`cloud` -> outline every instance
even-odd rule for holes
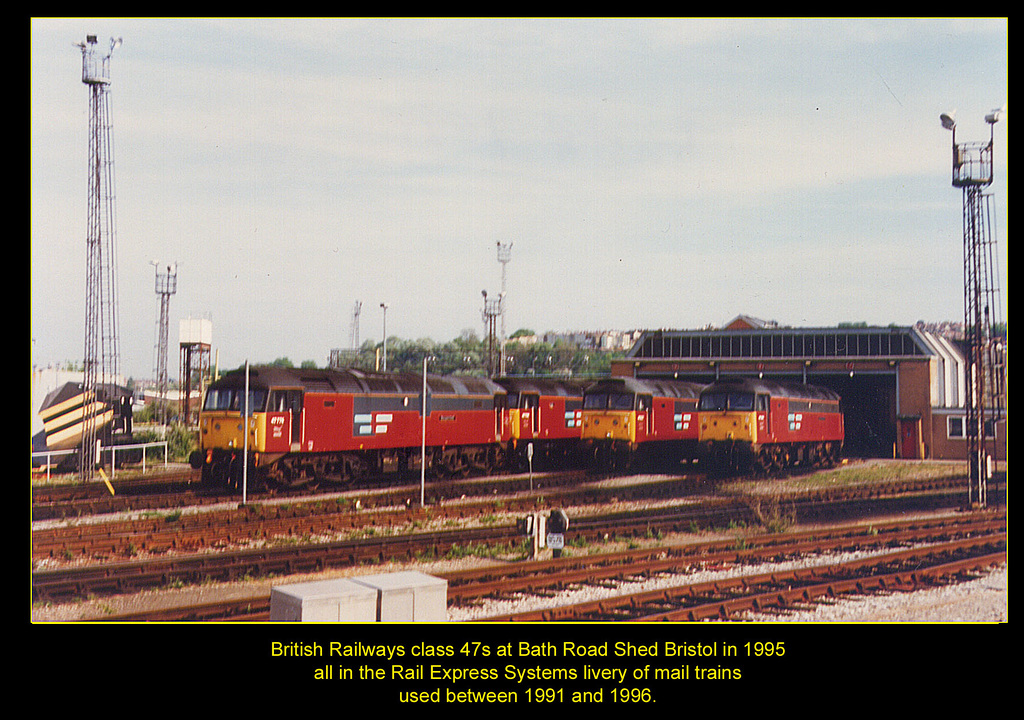
[[[148,373],[155,330],[150,258],[181,262],[174,313],[210,314],[227,363],[284,356],[324,361],[330,348],[346,345],[351,304],[364,300],[364,337],[380,301],[390,301],[389,333],[448,340],[469,326],[480,328],[481,289],[497,292],[501,278],[494,243],[514,241],[508,323],[542,330],[698,326],[743,312],[840,320],[913,310],[922,317],[955,310],[955,288],[930,289],[925,283],[957,283],[958,253],[919,253],[944,228],[959,233],[959,196],[949,185],[949,134],[938,126],[937,114],[951,105],[977,108],[978,127],[965,120],[965,133],[987,132],[980,119],[1006,92],[1006,21],[697,19],[423,20],[34,20],[32,44],[32,317],[40,362],[74,359],[81,351],[86,103],[74,43],[93,31],[126,38],[114,59],[112,88],[126,365]],[[804,313],[789,285],[796,277],[816,299],[817,313]],[[857,252],[887,249],[892,261],[881,270]],[[1005,174],[1005,128],[997,125],[998,172]],[[750,269],[742,286],[731,285],[739,263]],[[915,278],[912,295],[899,290],[903,278]]]

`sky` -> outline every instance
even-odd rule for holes
[[[81,80],[81,41],[123,38],[110,63],[110,101],[114,151],[121,368],[128,377],[153,378],[159,309],[153,262],[177,267],[177,290],[170,302],[170,367],[176,375],[178,322],[187,317],[207,317],[221,369],[281,358],[325,364],[332,348],[349,348],[353,306],[361,301],[360,342],[382,338],[385,302],[387,336],[445,342],[469,330],[484,338],[483,290],[493,299],[503,289],[497,244],[512,244],[505,272],[505,328],[548,332],[719,327],[740,313],[797,327],[963,320],[962,193],[951,185],[951,135],[939,122],[940,113],[956,109],[958,142],[988,140],[986,114],[1008,102],[1007,19],[194,19],[36,19],[30,23],[30,302],[33,367],[81,361],[84,345],[88,90]],[[1005,319],[1007,224],[1007,112],[996,126],[993,194]]]

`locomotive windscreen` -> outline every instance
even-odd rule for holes
[[[236,388],[210,388],[207,392],[204,409],[208,411],[234,411],[241,412],[244,391]],[[262,412],[265,408],[267,393],[266,389],[249,389],[249,412]]]
[[[586,394],[584,398],[584,409],[596,410],[595,409],[629,410],[633,409],[633,395],[625,393],[604,393],[597,392]]]
[[[707,392],[700,397],[699,410],[704,411],[724,411],[728,410],[739,411],[748,411],[754,409],[754,393]]]

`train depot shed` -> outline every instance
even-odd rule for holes
[[[740,315],[722,329],[671,331],[645,331],[622,360],[612,361],[611,374],[618,377],[671,378],[707,383],[729,376],[752,377],[803,382],[827,387],[842,395],[846,434],[845,453],[852,457],[960,459],[966,456],[964,433],[964,359],[959,349],[946,338],[909,326],[805,328],[782,327]],[[1006,459],[1006,405],[1003,397],[999,416],[990,423],[992,451],[998,460]]]

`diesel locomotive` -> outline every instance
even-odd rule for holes
[[[368,477],[391,476],[418,469],[424,456],[427,470],[435,477],[463,476],[471,471],[491,471],[505,464],[504,454],[512,436],[507,394],[503,387],[485,378],[427,375],[424,416],[424,376],[411,373],[375,373],[356,370],[322,370],[258,367],[230,372],[208,387],[200,414],[199,447],[189,459],[193,467],[201,470],[202,482],[215,486],[237,487],[242,476],[243,458],[247,456],[254,487],[314,485],[324,481],[344,483]]]
[[[642,380],[630,378],[607,378],[586,388],[583,399],[581,441],[589,463],[593,468],[624,469],[644,464],[663,463],[671,464],[696,458],[698,442],[697,403],[703,384],[674,380]]]
[[[776,472],[794,466],[833,465],[840,459],[844,436],[844,424],[839,395],[829,389],[811,385],[744,378],[719,380],[705,388],[700,395],[698,410],[700,418],[700,461],[709,472]]]
[[[796,465],[831,465],[840,459],[844,436],[840,397],[830,390],[809,385],[736,378],[705,385],[686,381],[607,378],[595,382],[524,378],[487,378],[429,375],[418,374],[260,367],[230,372],[207,388],[199,421],[199,447],[189,459],[208,486],[236,488],[242,479],[244,457],[253,487],[296,486],[392,477],[423,468],[435,479],[533,466],[542,469],[583,465],[602,470],[624,470],[698,460],[707,471],[776,471]]]
[[[563,380],[523,377],[511,378],[503,377],[495,380],[506,391],[511,425],[511,437],[507,455],[513,469],[524,470],[531,466],[540,469],[550,469],[569,466],[575,463],[579,455],[582,423],[582,410],[584,390],[591,381]]]

